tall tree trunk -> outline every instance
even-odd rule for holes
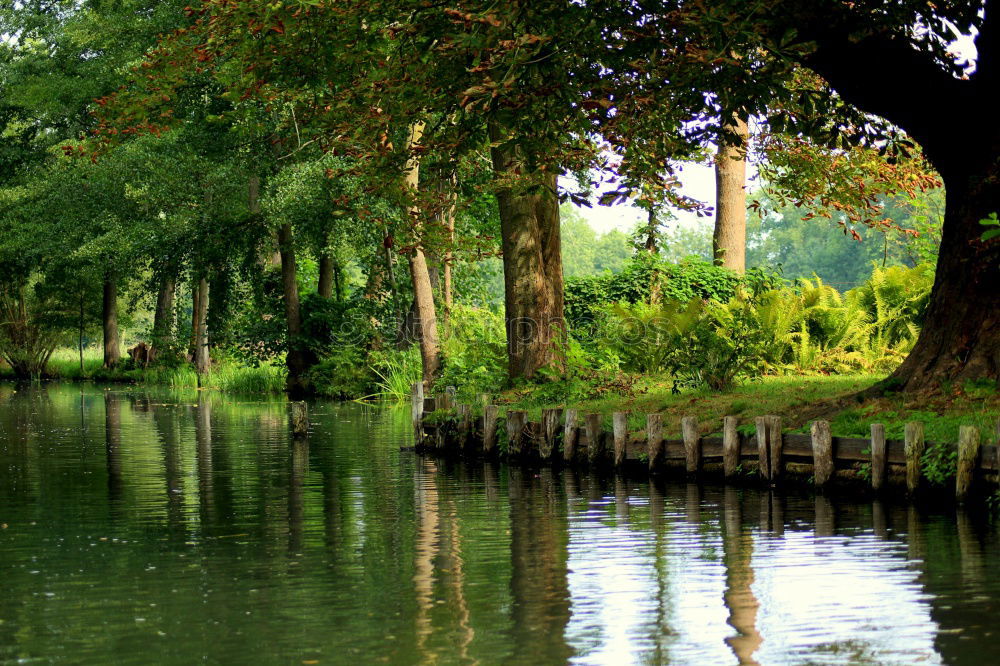
[[[435,306],[433,298],[433,291],[428,271],[426,259],[422,250],[418,246],[410,253],[409,264],[414,293],[414,301],[416,313],[416,325],[423,369],[422,376],[425,385],[429,387],[436,377],[440,366],[440,355]]]
[[[731,127],[741,142],[733,146],[720,141],[715,163],[715,172],[717,199],[715,227],[713,237],[713,255],[715,264],[741,273],[745,272],[746,238],[746,152],[749,135],[747,123],[737,117]]]
[[[173,311],[176,286],[176,281],[174,275],[164,275],[161,279],[154,314],[151,357],[164,348],[169,348],[173,340]]]
[[[332,263],[332,271],[334,286],[334,294],[335,292],[337,302],[343,302],[345,298],[345,293],[342,275],[342,272],[339,260],[334,255]]]
[[[285,223],[279,229],[277,235],[281,264],[283,291],[285,306],[287,342],[286,365],[288,372],[286,388],[290,395],[299,396],[308,393],[308,383],[306,377],[309,365],[302,338],[302,325],[297,280],[297,268],[291,224]]]
[[[329,249],[323,249],[319,255],[319,267],[317,293],[320,297],[329,299],[333,296],[335,275],[334,262],[333,256]]]
[[[651,204],[647,214],[646,237],[644,248],[649,254],[654,255],[659,253],[659,249],[657,241],[657,231],[656,210]]]
[[[197,373],[201,375],[208,372],[210,364],[209,336],[207,322],[207,317],[209,305],[209,283],[207,277],[201,277],[197,284],[197,305],[195,309],[194,320],[196,326],[195,335],[194,360]]]
[[[947,197],[945,218],[934,285],[922,328],[915,346],[904,362],[889,379],[890,384],[906,390],[917,390],[936,387],[943,380],[1000,379],[1000,239],[984,243],[979,239],[984,230],[979,221],[1000,210],[1000,167],[996,167],[974,187],[961,187],[965,183],[946,180]]]
[[[557,173],[545,173],[541,189],[526,191],[515,184],[503,186],[497,193],[501,225],[505,286],[505,314],[508,356],[508,368],[511,379],[533,377],[539,369],[546,367],[564,368],[562,349],[565,339],[565,326],[563,314],[563,285],[558,202],[556,193]],[[526,171],[526,161],[520,151],[504,144],[505,138],[494,122],[490,128],[494,146],[491,150],[494,172],[502,178],[510,178]]]
[[[188,344],[188,355],[193,362],[196,358],[197,350],[199,327],[199,311],[200,313],[199,299],[200,295],[199,282],[193,278],[190,285],[192,302],[191,325],[191,332]]]
[[[416,311],[416,326],[422,362],[422,378],[426,387],[430,387],[437,375],[440,365],[440,352],[437,328],[437,319],[430,274],[424,251],[420,243],[421,238],[420,210],[413,206],[407,211],[416,227],[415,232],[417,241],[409,254],[409,267],[414,293],[414,307]],[[406,167],[405,184],[415,194],[419,185],[419,157],[413,156],[408,159]],[[423,123],[414,123],[410,128],[407,148],[409,152],[420,143],[424,128]]]
[[[454,173],[445,181],[450,188],[448,204],[443,214],[443,222],[446,233],[446,248],[443,260],[442,273],[442,291],[445,315],[447,317],[453,306],[453,275],[456,209],[456,177]]]
[[[118,320],[117,283],[115,274],[109,270],[105,275],[103,286],[103,301],[102,305],[103,335],[104,367],[109,369],[116,367],[120,359]]]

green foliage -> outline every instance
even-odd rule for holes
[[[402,402],[408,400],[411,394],[413,384],[422,380],[422,369],[420,353],[417,345],[411,345],[405,349],[381,351],[372,353],[369,358],[369,366],[377,378],[376,385],[376,393],[380,399],[389,401]]]
[[[900,362],[915,341],[934,276],[929,267],[924,265],[909,269],[901,267],[877,268],[862,286],[843,294],[816,278],[778,289],[751,292],[739,290],[727,301],[695,298],[685,302],[669,300],[660,305],[618,303],[598,309],[584,348],[593,363],[600,363],[602,369],[648,374],[669,373],[679,385],[704,386],[721,391],[741,379],[786,372],[887,372]]]
[[[350,345],[335,349],[331,349],[329,353],[310,369],[309,380],[317,394],[337,399],[351,399],[368,395],[372,383],[367,360],[363,350],[358,346]]]
[[[957,447],[952,443],[933,443],[926,448],[921,459],[921,468],[924,476],[932,485],[945,486],[957,474]]]
[[[1000,219],[998,219],[997,213],[993,212],[987,219],[980,220],[980,225],[994,228],[989,228],[982,233],[981,240],[984,242],[1000,237]]]
[[[780,281],[775,276],[755,269],[743,276],[693,256],[675,264],[655,255],[639,251],[620,273],[565,280],[565,315],[571,327],[582,327],[595,320],[599,308],[610,303],[626,303],[630,304],[673,301],[687,302],[694,298],[727,301],[732,298],[741,285],[752,293],[774,286]]]
[[[506,383],[506,371],[507,365],[505,323],[502,315],[488,310],[471,308],[466,306],[455,306],[444,324],[441,345],[444,361],[438,384],[444,386],[454,386],[470,397],[494,391]]]

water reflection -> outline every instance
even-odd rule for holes
[[[411,435],[406,411],[315,404],[310,440],[292,441],[285,430],[285,403],[250,401],[203,392],[179,394],[64,387],[0,388],[0,525],[0,660],[145,662],[152,645],[163,663],[214,661],[449,663],[735,663],[977,663],[1000,646],[1000,579],[993,573],[1000,549],[995,528],[981,516],[948,509],[925,510],[886,500],[851,504],[822,496],[597,477],[570,471],[512,469],[489,462],[462,464],[424,459],[398,451]]]

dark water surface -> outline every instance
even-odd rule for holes
[[[325,403],[313,404],[314,429],[307,444],[290,444],[284,404],[208,393],[175,393],[52,385],[29,389],[0,384],[0,663],[219,663],[308,664],[431,663],[918,664],[993,664],[1000,659],[1000,548],[995,525],[946,509],[926,514],[901,504],[856,503],[709,486],[640,483],[546,470],[528,472],[497,465],[435,463],[398,450],[410,440],[407,411]]]

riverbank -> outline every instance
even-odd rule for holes
[[[673,468],[690,478],[719,473],[728,483],[749,480],[773,484],[792,479],[818,489],[831,485],[862,485],[877,493],[893,485],[910,494],[948,489],[959,502],[989,490],[991,506],[1000,498],[996,486],[1000,469],[1000,400],[995,386],[975,385],[952,386],[933,395],[893,394],[865,398],[876,377],[834,378],[776,377],[722,392],[667,393],[653,385],[575,403],[535,405],[549,396],[552,387],[478,398],[479,402],[467,403],[461,393],[450,390],[427,398],[415,383],[411,412],[417,435],[416,451],[431,455],[500,458],[516,465],[548,464],[622,471],[630,469],[651,476]]]
[[[630,426],[642,427],[647,413],[663,413],[665,433],[680,437],[680,417],[695,417],[704,433],[721,434],[724,416],[735,416],[744,422],[744,432],[752,430],[754,417],[765,414],[780,416],[787,431],[807,433],[813,419],[829,420],[834,437],[868,437],[871,423],[883,423],[889,438],[902,438],[906,422],[924,421],[928,440],[956,442],[961,425],[975,426],[981,431],[984,443],[997,443],[1000,417],[1000,393],[995,385],[953,385],[935,394],[912,394],[890,393],[874,397],[858,397],[859,393],[875,385],[883,375],[854,375],[792,375],[763,377],[722,392],[703,390],[673,392],[673,382],[667,378],[653,377],[624,381],[617,387],[609,385],[581,399],[559,400],[559,391],[550,385],[523,388],[503,392],[491,397],[503,413],[508,409],[526,410],[530,419],[539,420],[543,408],[562,406],[575,409],[580,413],[601,413],[604,426],[611,427],[614,412],[628,412]],[[472,403],[472,396],[460,396]]]
[[[261,394],[282,394],[285,390],[285,367],[270,365],[250,366],[227,362],[215,363],[209,371],[200,376],[190,364],[171,367],[156,366],[145,368],[132,368],[129,359],[123,359],[121,365],[113,369],[104,368],[102,358],[95,354],[85,354],[81,365],[79,357],[57,352],[50,360],[42,379],[61,381],[87,381],[164,386],[175,389],[188,389],[205,388],[236,393]],[[9,367],[0,366],[0,379],[11,380],[16,379]]]

